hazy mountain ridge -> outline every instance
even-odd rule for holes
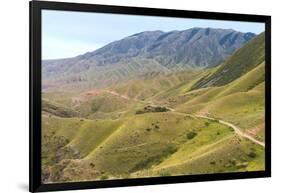
[[[42,69],[43,79],[52,81],[50,84],[66,84],[76,82],[92,82],[96,84],[111,84],[118,81],[153,71],[158,72],[166,72],[197,67],[202,68],[216,65],[220,63],[238,48],[256,35],[252,33],[243,33],[228,29],[196,28],[192,28],[187,30],[166,32],[158,31],[147,31],[135,34],[109,44],[95,51],[91,52],[71,58],[52,60],[47,60],[43,61]]]
[[[181,31],[161,32],[163,31],[148,31],[135,34],[115,42],[111,43],[96,51],[87,53],[79,57],[86,59],[96,59],[99,65],[107,65],[119,62],[123,59],[124,55],[127,58],[139,56],[150,59],[154,59],[162,65],[173,68],[173,64],[181,63],[182,64],[194,66],[204,66],[202,67],[213,65],[218,63],[228,55],[241,46],[241,45],[255,36],[253,33],[242,33],[231,30],[204,28],[194,28]],[[198,52],[203,52],[206,50],[203,54]],[[201,54],[204,57],[200,57]],[[214,59],[218,57],[220,59]],[[203,58],[207,58],[204,61]]]

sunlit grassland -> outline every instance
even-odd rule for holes
[[[42,180],[47,183],[58,182],[81,181],[165,176],[233,172],[259,171],[264,170],[265,158],[263,146],[240,134],[226,124],[222,124],[221,120],[231,123],[237,127],[241,133],[246,133],[260,142],[264,142],[265,126],[264,122],[265,108],[265,83],[264,44],[262,34],[238,50],[222,64],[211,68],[170,72],[156,64],[155,68],[161,68],[161,72],[153,72],[153,67],[148,64],[142,69],[142,64],[136,63],[129,67],[128,73],[135,72],[141,68],[144,74],[137,77],[129,77],[124,81],[94,90],[87,90],[89,82],[81,83],[81,88],[75,89],[79,85],[75,85],[65,92],[55,91],[42,92]],[[96,77],[92,75],[91,84],[95,82],[98,77],[111,77],[110,82],[123,79],[127,73],[118,67]],[[212,121],[206,117],[215,118]]]

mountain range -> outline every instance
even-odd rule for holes
[[[213,67],[221,63],[235,51],[252,38],[256,36],[254,33],[244,33],[228,29],[200,28],[192,28],[187,30],[166,32],[160,31],[146,31],[129,36],[117,41],[110,43],[99,49],[71,58],[48,60],[43,60],[42,65],[42,73],[44,81],[43,89],[47,89],[58,86],[68,88],[71,84],[71,88],[78,87],[86,89],[109,85],[141,75],[152,72],[171,72],[185,69]]]

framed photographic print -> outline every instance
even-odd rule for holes
[[[271,101],[270,77],[271,53],[271,16],[220,13],[148,8],[33,1],[30,4],[30,192],[157,184],[265,177],[270,177],[271,173]]]

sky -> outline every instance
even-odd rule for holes
[[[43,10],[42,17],[42,59],[52,59],[72,57],[88,52],[93,51],[113,41],[115,41],[139,32],[146,31],[160,30],[165,32],[175,30],[184,30],[195,27],[204,27],[230,29],[243,32],[252,32],[257,34],[264,31],[265,27],[263,23],[245,22],[199,19],[175,18],[148,16],[142,16],[115,14],[92,13],[84,12],[63,11]]]

